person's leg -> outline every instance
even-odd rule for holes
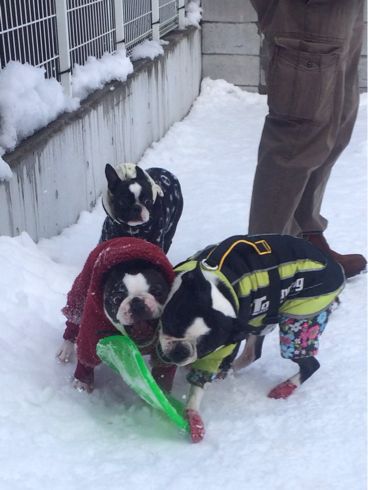
[[[338,75],[344,77],[341,85],[343,92],[343,105],[340,124],[335,145],[323,165],[311,174],[295,214],[295,218],[303,233],[303,237],[322,250],[330,254],[332,258],[341,264],[347,278],[355,276],[365,269],[367,262],[361,254],[340,254],[331,249],[323,233],[327,226],[327,221],[321,214],[321,206],[326,186],[333,166],[339,156],[349,143],[355,122],[358,109],[359,101],[358,67],[363,37],[363,1],[357,10],[355,21],[347,51],[346,63],[343,72]]]
[[[348,144],[350,140],[356,119],[359,103],[359,91],[358,68],[363,38],[363,1],[360,7],[356,9],[356,15],[349,44],[346,47],[346,61],[339,71],[338,76],[342,79],[338,84],[342,92],[340,96],[343,102],[335,145],[326,159],[310,176],[300,202],[296,210],[295,215],[297,221],[303,233],[307,234],[312,233],[323,232],[327,226],[327,220],[320,214],[322,202],[326,186],[333,166],[336,161]]]
[[[298,234],[302,231],[296,221],[295,216],[311,175],[326,161],[334,148],[340,124],[343,102],[341,87],[344,78],[336,76],[345,64],[345,45],[350,35],[358,6],[358,0],[350,2],[320,2],[296,0],[274,1],[260,9],[260,23],[271,46],[272,55],[268,77],[268,95],[269,113],[266,119],[260,143],[258,161],[253,190],[248,233],[255,234],[268,232]],[[263,3],[255,0],[254,5]]]

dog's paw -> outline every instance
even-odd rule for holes
[[[288,380],[282,383],[281,383],[274,388],[268,393],[268,397],[270,398],[279,399],[285,399],[289,397],[295,390],[298,386]]]
[[[196,410],[190,409],[186,409],[186,416],[188,420],[190,429],[191,439],[193,443],[198,443],[204,438],[205,432],[204,424],[199,414]]]
[[[60,348],[56,354],[56,356],[60,361],[64,363],[68,363],[71,359],[73,355],[74,351],[74,343],[68,340],[64,340],[62,346],[61,344]]]
[[[84,392],[91,393],[93,392],[94,388],[93,384],[87,383],[81,381],[76,378],[74,378],[73,385],[74,388],[80,392]]]

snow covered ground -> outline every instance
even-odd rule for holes
[[[204,400],[202,412],[208,434],[202,443],[193,445],[160,415],[146,406],[105,365],[96,370],[96,389],[92,395],[77,392],[69,385],[75,364],[62,365],[54,360],[65,324],[60,310],[65,302],[66,294],[90,251],[97,243],[104,216],[100,202],[92,213],[83,212],[78,223],[54,238],[36,244],[24,233],[17,238],[0,237],[0,338],[1,352],[0,375],[0,490],[101,490],[216,489],[287,490],[362,490],[366,488],[366,368],[367,312],[366,275],[350,279],[341,297],[342,305],[332,316],[321,341],[321,370],[288,400],[270,400],[266,395],[270,388],[294,372],[294,365],[280,358],[277,332],[266,338],[263,358],[242,372],[210,387]],[[176,173],[182,184],[185,202],[184,212],[169,257],[174,264],[203,246],[232,234],[245,233],[258,143],[267,107],[265,96],[246,93],[222,81],[205,80],[199,97],[185,120],[174,125],[165,137],[146,152],[141,162],[143,166],[163,166]],[[324,203],[324,213],[330,220],[327,237],[337,251],[366,253],[367,225],[366,192],[366,122],[367,96],[363,97],[352,141],[333,171]],[[179,373],[175,387],[176,396],[184,399],[187,388],[183,373]]]

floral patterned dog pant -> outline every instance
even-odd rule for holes
[[[303,319],[292,318],[285,315],[282,315],[279,322],[280,332],[280,348],[282,357],[288,359],[298,359],[316,355],[318,353],[319,339],[324,330],[331,312],[331,308],[328,309],[311,318]]]

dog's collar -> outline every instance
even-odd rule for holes
[[[134,341],[137,345],[139,349],[143,350],[151,347],[155,344],[157,343],[158,335],[158,327],[157,327],[154,332],[152,338],[148,339],[145,341],[141,341],[137,342],[135,339]],[[130,338],[131,338],[126,326],[119,322],[114,320],[107,314],[106,310],[105,309],[105,314],[106,314],[110,321],[114,326],[121,334]]]
[[[147,224],[147,222],[140,225],[131,226],[129,225],[125,222],[115,217],[110,206],[109,192],[108,190],[103,193],[102,200],[102,205],[105,212],[110,219],[116,224],[120,226],[124,226],[130,229],[132,229],[140,227],[143,225]]]
[[[111,207],[109,203],[110,199],[109,198],[109,191],[106,191],[102,197],[102,205],[105,212],[110,219],[116,224],[120,226],[123,226],[130,230],[129,233],[132,235],[139,233],[138,227],[140,229],[146,225],[150,224],[151,219],[150,219],[146,222],[132,226],[114,216]]]
[[[189,260],[178,265],[178,266],[173,269],[177,273],[183,272],[187,272],[195,269],[199,262],[201,270],[213,273],[226,288],[230,293],[232,299],[232,303],[234,308],[237,314],[239,311],[239,300],[232,285],[225,275],[217,268],[209,267],[204,260],[200,262],[193,260]]]

